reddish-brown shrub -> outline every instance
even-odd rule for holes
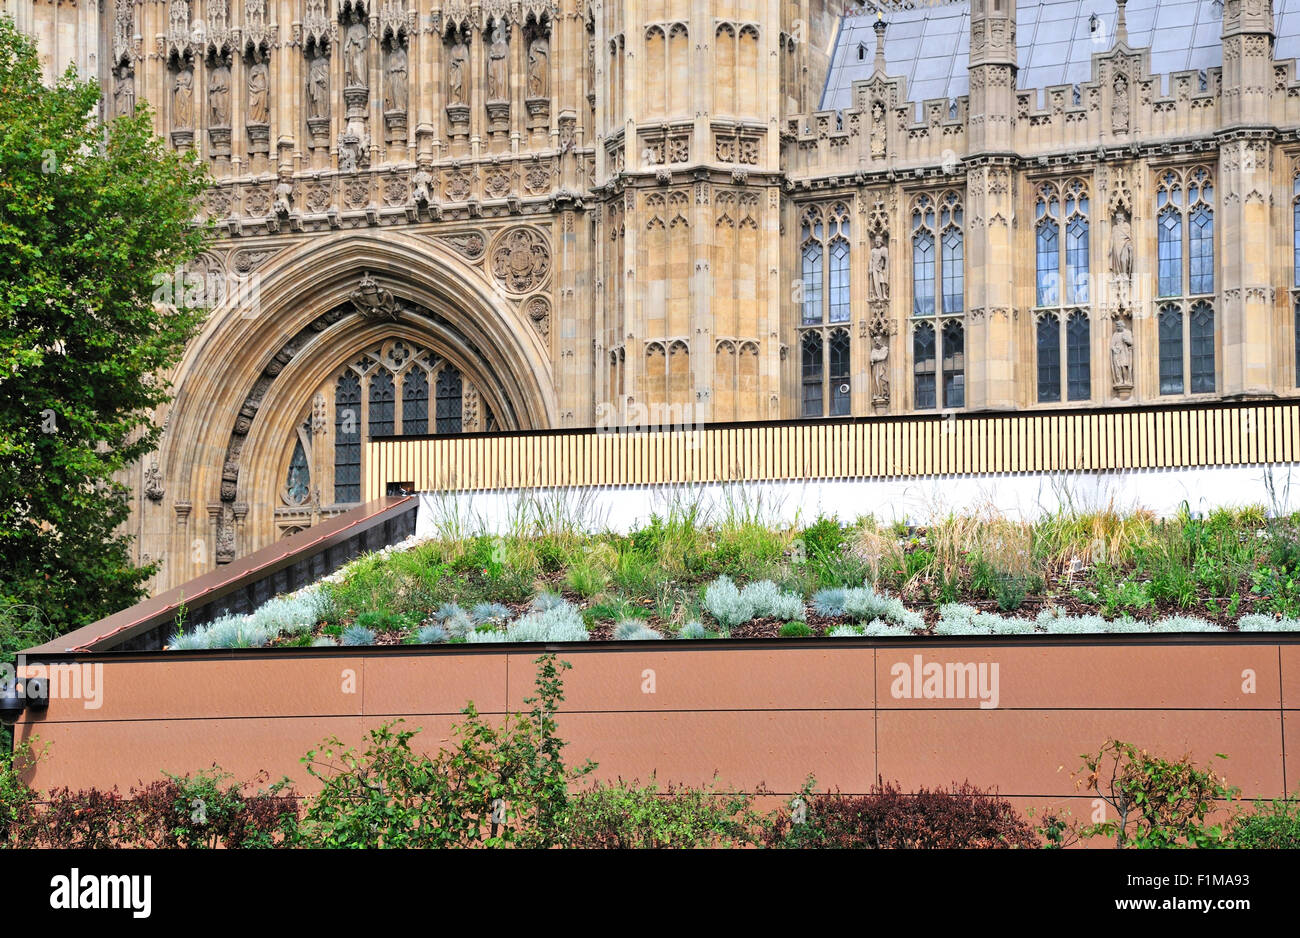
[[[896,784],[878,781],[870,793],[862,795],[847,795],[837,792],[804,796],[806,812],[802,823],[796,823],[788,808],[778,814],[766,836],[767,847],[896,848],[923,849],[1036,847],[1040,845],[1032,828],[1006,800],[966,782],[944,789],[920,789],[914,793],[903,793]]]

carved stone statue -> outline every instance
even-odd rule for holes
[[[1120,302],[1127,302],[1133,272],[1134,252],[1131,227],[1127,214],[1121,210],[1116,213],[1112,224],[1110,254],[1109,258],[1111,271],[1115,279]]]
[[[1114,321],[1114,330],[1110,344],[1113,387],[1118,390],[1132,389],[1133,339],[1133,335],[1124,317],[1117,317]]]
[[[493,27],[492,40],[488,54],[488,68],[487,97],[488,101],[508,101],[508,62],[509,48],[503,23],[498,20]]]
[[[869,283],[869,300],[885,301],[889,299],[888,266],[888,249],[881,235],[876,234],[870,254]]]
[[[410,204],[417,209],[429,205],[432,200],[431,191],[434,180],[430,168],[430,159],[426,156],[421,156],[418,161],[418,168],[411,178],[411,191]]]
[[[873,335],[873,343],[870,355],[870,363],[873,385],[873,402],[883,402],[889,400],[888,357],[889,353],[887,337],[884,333],[878,332]]]
[[[179,129],[191,129],[193,125],[193,73],[191,68],[187,67],[178,71],[175,78],[173,92],[173,125]]]
[[[1129,98],[1128,81],[1125,75],[1119,74],[1114,79],[1111,115],[1112,119],[1112,129],[1116,131],[1123,131],[1128,129],[1129,123]]]
[[[466,103],[465,90],[465,82],[468,60],[468,49],[458,36],[450,48],[448,59],[448,104],[459,105]]]
[[[343,48],[345,75],[345,87],[368,87],[367,47],[369,40],[366,24],[355,22],[348,26]]]
[[[349,298],[358,313],[368,319],[398,321],[401,317],[401,310],[390,291],[380,286],[378,282],[366,272],[363,276],[357,289],[350,294]]]
[[[292,170],[288,168],[280,168],[278,175],[278,181],[275,191],[273,210],[276,215],[282,218],[287,218],[291,211],[293,189],[292,182]]]
[[[527,58],[528,71],[527,76],[527,93],[530,98],[544,98],[548,96],[549,69],[549,44],[547,36],[543,34],[537,34],[530,43]]]
[[[329,60],[325,55],[319,54],[311,59],[308,83],[308,93],[309,117],[319,119],[328,118],[329,110]]]
[[[385,111],[403,111],[407,110],[408,92],[408,63],[406,49],[399,43],[395,43],[394,47],[388,56],[387,67],[387,84],[384,105]]]
[[[230,91],[231,77],[230,70],[222,61],[211,72],[208,92],[211,127],[228,127],[230,123]]]
[[[871,156],[876,159],[883,158],[886,154],[886,141],[885,108],[882,101],[878,99],[872,101],[871,108],[870,147]]]
[[[130,115],[134,113],[135,106],[134,69],[129,65],[123,63],[114,69],[113,116]]]
[[[269,88],[269,75],[267,66],[264,62],[258,61],[251,66],[248,75],[248,88],[247,123],[252,124],[265,124],[269,122],[268,92]]]

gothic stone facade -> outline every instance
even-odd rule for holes
[[[174,585],[358,501],[361,441],[375,435],[1116,405],[1296,394],[1295,231],[1300,104],[1294,61],[1275,61],[1271,0],[1222,0],[1218,67],[1153,75],[1150,49],[1130,45],[1123,10],[1101,0],[1108,40],[1096,46],[1086,80],[1043,89],[1018,87],[1017,13],[1012,0],[970,0],[964,94],[917,102],[887,56],[894,10],[841,12],[820,0],[108,0],[3,0],[21,26],[40,38],[50,76],[71,62],[102,79],[106,117],[148,101],[161,136],[203,158],[215,180],[202,209],[218,236],[191,273],[223,290],[176,372],[160,450],[132,475],[140,557],[163,563],[154,588]],[[846,106],[820,111],[836,38],[850,20],[870,29]]]

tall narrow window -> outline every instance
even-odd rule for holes
[[[1176,306],[1167,305],[1159,312],[1159,377],[1161,394],[1182,394],[1184,389],[1183,374],[1183,330],[1182,313]]]
[[[831,242],[830,253],[830,299],[829,316],[830,322],[847,322],[850,318],[850,282],[849,259],[850,255],[848,242],[842,238],[837,238]]]
[[[1157,229],[1158,295],[1164,297],[1182,295],[1182,263],[1181,214],[1171,207],[1166,209],[1158,216]]]
[[[1037,377],[1038,399],[1039,403],[1054,403],[1060,401],[1060,321],[1054,313],[1045,313],[1039,319],[1037,325]]]
[[[402,434],[407,435],[422,435],[428,433],[428,380],[423,368],[412,367],[403,378]]]
[[[850,343],[848,334],[843,328],[832,332],[830,336],[829,359],[829,377],[831,389],[830,414],[834,416],[849,415],[851,406],[850,357]]]
[[[943,328],[943,360],[944,406],[950,408],[965,407],[964,386],[964,326],[958,321],[948,321]]]
[[[361,382],[356,375],[348,370],[337,380],[335,391],[335,435],[334,454],[335,470],[334,487],[335,503],[348,504],[360,501]]]
[[[920,409],[934,409],[936,404],[935,332],[932,323],[924,322],[915,327],[913,339],[914,385],[915,408]]]
[[[1214,293],[1214,285],[1213,215],[1211,210],[1203,206],[1198,206],[1193,212],[1189,221],[1189,293],[1193,295]]]
[[[1055,306],[1059,301],[1058,285],[1059,281],[1059,246],[1056,220],[1046,216],[1038,223],[1036,240],[1037,248],[1037,306]]]
[[[1068,317],[1066,330],[1068,399],[1072,401],[1088,400],[1091,396],[1090,347],[1090,331],[1088,315],[1081,311],[1076,311]]]
[[[1190,393],[1213,393],[1215,389],[1215,351],[1214,314],[1212,306],[1206,302],[1198,302],[1192,307],[1189,319],[1190,361]]]
[[[1089,236],[1089,222],[1083,217],[1076,217],[1068,224],[1066,249],[1067,267],[1067,285],[1069,289],[1069,302],[1074,303],[1088,303],[1090,299]],[[1086,211],[1087,202],[1083,199],[1082,204]]]
[[[921,316],[933,315],[935,310],[935,277],[934,237],[929,231],[923,230],[914,235],[913,248],[913,275],[914,315]]]
[[[435,390],[436,396],[436,433],[441,434],[460,433],[462,428],[462,381],[460,373],[449,364],[445,364],[437,377]]]
[[[371,437],[394,435],[395,401],[394,381],[391,373],[381,368],[370,378],[369,389],[369,425],[368,432]]]
[[[807,417],[821,417],[823,413],[823,343],[819,332],[809,332],[804,335],[802,342],[802,416]]]
[[[943,312],[949,315],[963,312],[964,296],[963,235],[960,229],[951,227],[945,231],[943,238]]]
[[[299,438],[295,444],[286,478],[285,491],[286,498],[291,504],[300,505],[309,502],[311,485],[310,468],[302,442]]]
[[[802,320],[804,324],[819,324],[822,320],[822,248],[820,243],[806,244],[803,250],[802,280],[803,284],[803,316]]]
[[[1293,183],[1293,284],[1296,288],[1300,288],[1300,175],[1297,175]]]

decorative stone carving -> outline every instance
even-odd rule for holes
[[[349,299],[358,313],[368,319],[386,320],[395,322],[401,319],[402,311],[389,290],[380,286],[378,282],[366,272],[363,276],[357,289],[349,293]]]
[[[1112,223],[1109,261],[1116,288],[1116,301],[1122,305],[1126,305],[1130,299],[1134,259],[1134,251],[1131,227],[1127,213],[1120,209],[1115,214]]]
[[[412,174],[410,182],[410,205],[416,209],[427,208],[433,203],[432,189],[434,178],[431,169],[433,160],[427,155],[422,155],[418,158],[416,171]]]
[[[1123,399],[1127,399],[1133,388],[1133,354],[1134,338],[1126,316],[1120,315],[1113,319],[1113,332],[1110,342],[1112,381],[1115,392]]]
[[[113,69],[113,87],[112,116],[130,115],[134,113],[135,105],[135,86],[134,67],[128,63],[121,63]]]
[[[528,300],[525,306],[525,311],[529,320],[544,340],[549,336],[550,320],[550,302],[545,296],[535,296]]]
[[[408,70],[407,53],[400,37],[394,39],[387,57],[387,86],[385,90],[384,108],[386,112],[406,112],[408,99]]]
[[[323,436],[328,433],[330,424],[328,403],[324,395],[318,392],[313,398],[310,422],[310,430],[313,436]]]
[[[889,257],[888,248],[882,235],[878,233],[874,237],[869,260],[869,299],[873,301],[889,301]]]
[[[888,403],[890,397],[889,374],[889,358],[888,335],[882,331],[876,331],[872,337],[872,347],[869,355],[872,380],[873,404],[880,406]]]
[[[505,102],[509,100],[509,44],[506,36],[505,23],[498,18],[493,25],[488,53],[487,86],[487,102]]]
[[[321,119],[328,120],[330,110],[329,93],[329,58],[323,51],[311,57],[309,67],[308,90],[308,119]]]
[[[173,83],[173,98],[172,121],[173,127],[179,130],[192,130],[194,125],[193,100],[193,68],[187,64],[177,70]]]
[[[269,71],[266,63],[262,61],[259,54],[255,53],[256,59],[249,69],[247,90],[248,94],[247,109],[247,124],[252,125],[263,125],[269,123]]]
[[[544,99],[549,96],[549,40],[545,33],[539,33],[531,39],[527,54],[527,93],[529,98]]]
[[[292,210],[293,190],[293,179],[292,168],[288,166],[282,166],[278,173],[278,182],[275,188],[275,193],[273,207],[274,214],[281,218],[288,218]]]
[[[1112,131],[1116,133],[1127,132],[1130,118],[1130,97],[1128,79],[1123,73],[1115,74],[1113,85],[1113,91],[1111,111],[1111,119]]]
[[[496,279],[508,290],[515,293],[523,293],[535,289],[545,281],[550,269],[550,252],[546,241],[541,234],[530,228],[518,227],[508,230],[498,241],[491,255],[491,268]]]
[[[223,128],[230,126],[230,91],[231,75],[229,67],[223,59],[218,59],[216,67],[211,70],[208,91],[208,98],[210,118],[210,127]]]
[[[483,256],[486,242],[483,236],[475,231],[462,234],[447,236],[437,239],[471,260],[477,260]]]
[[[448,69],[447,90],[449,105],[467,105],[466,84],[468,68],[468,47],[461,33],[458,31],[453,34],[447,54]]]
[[[160,502],[163,498],[165,493],[162,475],[156,458],[151,459],[144,472],[143,490],[146,497],[153,502]]]
[[[355,21],[347,26],[342,52],[344,57],[344,82],[346,88],[368,88],[368,75],[367,56],[369,39],[366,25],[362,22]]]

